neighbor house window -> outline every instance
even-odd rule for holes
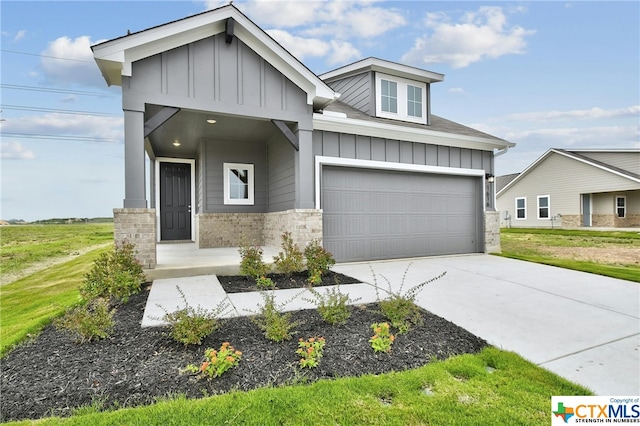
[[[379,117],[412,122],[423,124],[427,124],[427,111],[428,95],[426,83],[380,73],[375,73],[376,107],[376,116]]]
[[[522,197],[520,198],[516,198],[516,207],[515,205],[516,213],[516,219],[518,219],[522,220],[526,219],[526,198]]]
[[[224,179],[224,204],[235,205],[254,205],[254,166],[251,164],[224,163],[223,167]]]
[[[616,213],[618,218],[625,218],[626,216],[626,197],[622,196],[618,196],[617,198],[616,196]]]
[[[547,195],[543,196],[539,196],[537,197],[538,205],[538,219],[549,219],[550,217],[550,197]]]
[[[397,113],[397,83],[393,81],[386,80],[382,79],[381,82],[381,107],[383,112]]]
[[[407,85],[407,115],[414,117],[422,117],[422,88],[411,85]]]

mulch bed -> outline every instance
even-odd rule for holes
[[[256,286],[256,282],[254,278],[242,276],[217,276],[217,277],[226,293],[238,293],[256,291],[262,290]],[[305,271],[293,273],[288,275],[277,273],[270,273],[265,276],[272,279],[277,289],[283,289],[302,288],[309,285],[308,280],[308,273]],[[332,271],[328,271],[322,275],[322,282],[315,286],[324,286],[342,284],[353,284],[362,282],[354,278]]]
[[[281,343],[269,342],[248,317],[229,319],[200,346],[184,347],[167,337],[168,329],[163,327],[141,328],[140,324],[148,295],[148,288],[117,309],[114,319],[116,323],[112,338],[82,345],[74,343],[73,336],[49,326],[37,337],[17,347],[1,361],[0,378],[0,422],[18,419],[35,419],[51,415],[68,416],[77,408],[99,401],[106,407],[127,407],[154,403],[159,398],[180,394],[195,398],[228,392],[233,389],[242,390],[296,383],[348,376],[357,376],[369,373],[377,374],[414,368],[427,364],[434,358],[441,360],[454,355],[477,352],[487,345],[485,341],[448,321],[423,310],[424,324],[413,328],[406,334],[397,336],[391,353],[374,353],[370,346],[371,323],[384,321],[375,304],[350,307],[352,315],[345,326],[333,326],[326,324],[314,309],[293,312],[293,321],[299,322],[292,340]],[[219,348],[225,340],[244,353],[239,365],[214,380],[200,380],[179,372],[188,364],[201,362],[205,347]],[[299,369],[296,351],[298,338],[325,337],[327,343],[319,366],[314,369]]]

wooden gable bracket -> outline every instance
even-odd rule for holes
[[[279,120],[272,119],[271,121],[280,131],[284,135],[294,148],[297,151],[299,151],[299,143],[298,138],[289,128],[283,121]]]
[[[163,124],[180,111],[180,108],[170,107],[165,107],[157,113],[152,117],[144,123],[144,137],[147,137],[154,131]]]
[[[234,36],[234,19],[230,17],[226,19],[225,32],[225,41],[227,44],[231,44],[233,40]]]

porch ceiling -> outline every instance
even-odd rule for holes
[[[266,141],[275,133],[279,132],[275,125],[269,121],[256,119],[248,117],[235,116],[183,109],[176,114],[150,134],[148,138],[155,156],[166,157],[195,158],[199,141],[204,138],[217,139],[251,141]],[[154,105],[146,105],[145,122],[165,107]],[[216,124],[207,123],[208,119],[216,119]],[[179,141],[180,146],[173,146],[174,141]]]

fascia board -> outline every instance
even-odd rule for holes
[[[580,162],[610,173],[615,175],[621,177],[631,180],[631,181],[640,183],[640,179],[635,178],[624,174],[612,169],[602,165],[598,164],[592,162],[582,158],[578,158],[573,156],[569,153],[553,150],[556,153],[572,159],[576,161]]]
[[[357,120],[347,118],[335,117],[314,113],[313,118],[313,130],[320,130],[399,140],[463,148],[487,150],[500,149],[515,146],[511,143],[496,141],[484,138],[442,132],[390,124]]]
[[[370,70],[376,72],[388,73],[388,74],[413,80],[422,81],[428,83],[440,82],[444,80],[444,75],[442,74],[405,65],[373,58],[366,59],[320,75],[320,78],[325,81],[330,81],[334,79],[341,78],[362,73]]]

